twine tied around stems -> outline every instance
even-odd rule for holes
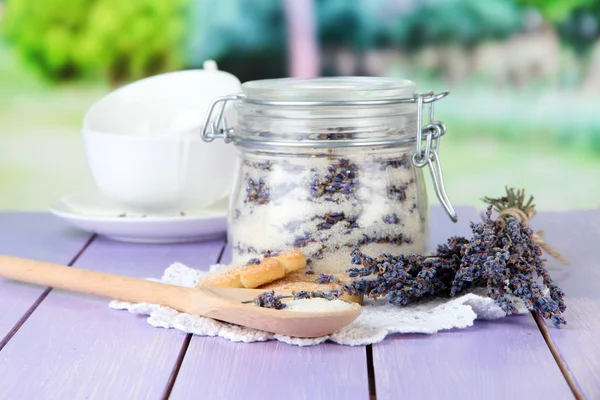
[[[482,200],[493,206],[499,214],[499,218],[502,218],[511,216],[517,219],[522,223],[529,227],[529,223],[535,214],[535,206],[532,204],[533,200],[533,196],[530,197],[527,203],[524,202],[525,196],[524,190],[519,190],[515,193],[514,189],[506,187],[507,195],[496,199],[487,197]],[[542,237],[544,232],[542,230],[532,233],[532,239],[544,250],[553,257],[565,264],[569,264],[569,261],[547,243]]]

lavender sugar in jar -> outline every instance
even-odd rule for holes
[[[352,251],[356,248],[371,256],[387,253],[422,253],[427,250],[429,239],[429,211],[422,167],[428,166],[438,198],[452,220],[456,221],[456,215],[445,193],[438,156],[439,140],[446,130],[442,123],[434,120],[433,103],[448,94],[415,94],[415,85],[411,81],[383,78],[342,77],[332,78],[300,79],[296,78],[253,81],[242,84],[243,93],[215,100],[205,120],[202,137],[208,142],[218,138],[233,142],[240,152],[234,190],[230,200],[228,239],[232,249],[234,263],[242,263],[250,259],[289,249],[298,249],[306,255],[310,269],[315,272],[344,273],[351,265]],[[222,117],[227,102],[234,102],[237,120],[234,127],[226,127]],[[422,123],[424,110],[428,111],[428,123]]]

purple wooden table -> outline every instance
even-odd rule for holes
[[[550,259],[548,268],[567,294],[567,327],[557,330],[529,315],[513,316],[498,321],[476,322],[472,328],[429,335],[395,335],[374,346],[352,347],[328,344],[304,348],[273,342],[245,344],[218,338],[193,337],[178,331],[150,327],[142,317],[107,308],[107,300],[53,289],[21,284],[0,279],[0,399],[259,399],[272,398],[299,399],[458,399],[562,399],[577,398],[600,399],[600,265],[594,255],[600,241],[600,210],[565,213],[539,213],[533,221],[534,229],[546,229],[548,241],[572,261],[568,267]],[[51,215],[43,213],[0,213],[0,253],[137,277],[159,277],[170,263],[178,261],[196,268],[207,268],[211,263],[228,262],[224,239],[201,243],[170,245],[140,245],[115,242],[76,231]],[[479,219],[474,208],[459,208],[460,223],[450,223],[439,207],[432,210],[432,244],[439,243],[452,234],[469,234],[468,221]]]

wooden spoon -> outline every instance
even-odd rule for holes
[[[111,274],[80,269],[15,257],[0,255],[0,277],[18,281],[41,285],[136,303],[143,302],[167,306],[185,313],[207,317],[269,332],[296,337],[318,337],[327,335],[337,331],[349,324],[359,316],[361,308],[358,304],[348,303],[351,308],[342,311],[320,312],[304,312],[268,309],[240,302],[251,300],[265,290],[218,288],[214,287],[188,288]]]

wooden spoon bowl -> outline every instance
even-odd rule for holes
[[[197,299],[190,302],[190,309],[186,312],[261,330],[284,335],[298,337],[318,337],[328,335],[337,331],[348,325],[358,317],[361,311],[361,306],[357,304],[348,302],[348,310],[315,312],[279,310],[259,307],[249,304],[241,304],[242,301],[252,300],[265,290],[217,288],[203,287],[192,290],[191,296]],[[205,300],[208,295],[214,297],[209,301]]]
[[[0,255],[0,277],[35,284],[136,303],[144,302],[166,306],[185,313],[207,317],[268,332],[297,337],[318,337],[328,335],[337,331],[348,325],[358,317],[361,311],[360,305],[348,302],[348,309],[339,311],[306,312],[269,309],[241,303],[252,299],[265,291],[254,289],[239,289],[208,287],[196,288],[187,288],[179,286],[64,266],[15,257]]]

